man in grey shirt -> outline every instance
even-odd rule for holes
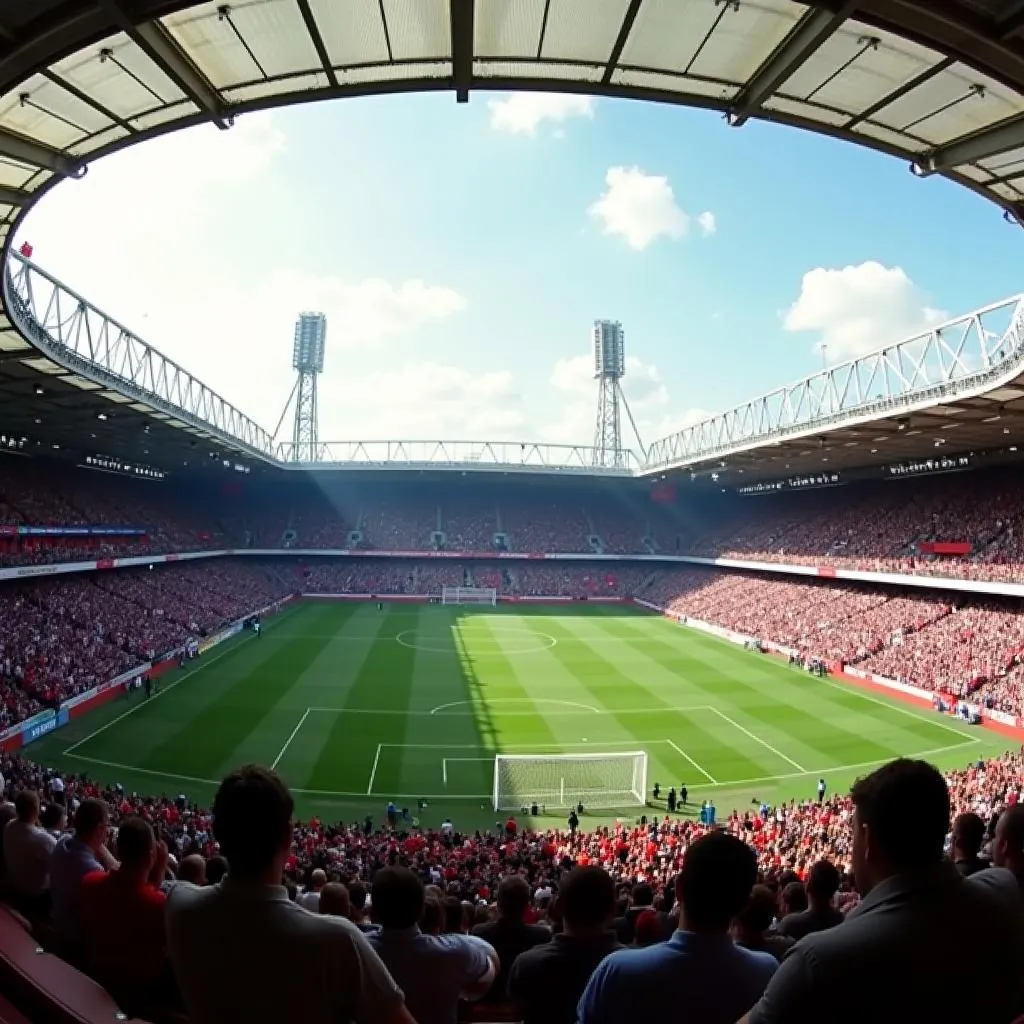
[[[944,856],[944,842],[950,826],[950,799],[945,781],[936,769],[922,761],[899,759],[882,767],[853,786],[853,858],[856,883],[865,898],[840,926],[804,938],[789,952],[761,999],[743,1019],[741,1024],[905,1024],[916,1021],[939,1024],[1007,1024],[1024,1011],[1024,930],[1018,913],[985,887],[966,880]],[[965,952],[985,969],[978,985],[959,984],[951,974],[958,954]]]
[[[293,801],[277,774],[253,765],[231,773],[221,784],[213,804],[214,834],[229,865],[228,876],[218,885],[201,888],[184,882],[172,887],[167,904],[168,937],[171,960],[192,1024],[252,1024],[300,1021],[304,1024],[340,1024],[355,1021],[377,1024],[413,1024],[402,993],[361,932],[347,919],[312,914],[289,900],[281,881],[284,865],[291,848]]]

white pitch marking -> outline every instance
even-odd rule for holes
[[[708,781],[717,786],[719,784],[715,778],[673,741],[671,739],[664,741],[669,745],[707,779]]]
[[[807,777],[815,777],[878,766],[889,762],[893,757],[853,764],[828,766],[807,771],[736,780],[725,780],[715,785],[722,789],[726,789]],[[76,754],[71,754],[75,759],[125,771],[149,776],[216,786],[222,780],[200,778],[137,767]],[[443,798],[465,800],[489,799],[493,794],[412,793],[408,794],[394,794],[396,799],[439,799]],[[912,758],[924,758],[970,747],[982,742],[977,738],[971,738],[962,743],[902,755]],[[340,798],[365,798],[367,793],[352,791],[334,791],[292,788],[293,793],[317,797]],[[481,757],[463,760],[490,761],[493,757]]]
[[[366,793],[367,796],[372,795],[372,790],[375,777],[381,752],[384,744],[378,743],[376,752],[372,768]]]
[[[778,749],[759,737],[748,729],[737,722],[718,708],[712,707],[711,710],[725,721],[762,746],[797,769],[802,775],[807,770],[800,764],[780,751]]]
[[[309,715],[311,709],[307,708],[292,731],[288,738],[271,765],[271,770],[275,770],[287,750]]]
[[[599,714],[605,714],[609,713],[593,706],[568,700],[520,698],[494,698],[483,701],[481,706],[489,707],[496,704],[521,703],[555,705],[577,708],[589,712]],[[435,715],[449,708],[464,706],[477,707],[476,701],[462,700],[445,703],[428,711],[430,715]]]

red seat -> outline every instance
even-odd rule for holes
[[[0,1023],[24,1024],[28,1019],[34,1024],[106,1024],[124,1018],[115,1003],[101,986],[60,959],[42,950],[27,929],[24,920],[6,908],[0,906],[0,988],[11,1003],[0,1003]],[[5,1017],[8,1005],[17,1016]]]

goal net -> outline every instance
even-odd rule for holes
[[[473,604],[494,606],[497,602],[497,588],[484,588],[453,586],[443,586],[442,593],[442,605],[455,605],[459,604],[466,605]]]
[[[524,755],[496,754],[494,767],[493,804],[495,810],[517,809],[535,803],[551,807],[573,807],[581,802],[585,807],[612,808],[645,804],[648,758],[645,751],[620,753],[591,753],[583,755]]]

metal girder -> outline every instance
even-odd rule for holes
[[[453,74],[457,102],[462,103],[468,102],[473,76],[475,0],[449,0]]]
[[[630,1],[602,78],[602,84],[606,86],[610,84],[642,4],[643,0],[630,0]]]
[[[275,458],[275,447],[269,434],[207,386],[59,281],[14,250],[8,254],[4,280],[5,308],[14,325],[33,347],[57,364],[195,430],[232,449],[244,449],[246,454],[267,460]],[[28,350],[18,353],[23,357],[35,354]]]
[[[114,18],[120,27],[163,73],[175,83],[180,90],[220,128],[224,130],[231,127],[232,119],[226,103],[215,88],[188,57],[162,24],[154,21],[137,24],[123,7],[124,0],[101,0],[103,6]]]
[[[19,189],[6,187],[0,187],[0,205],[8,205],[20,207],[29,203],[35,198],[32,194]]]
[[[922,176],[955,168],[980,161],[1024,146],[1024,117],[1018,116],[1000,122],[993,127],[953,141],[932,151],[914,165],[915,172]]]
[[[542,472],[605,475],[625,477],[632,476],[640,464],[636,456],[629,448],[620,450],[607,466],[595,460],[594,449],[589,446],[502,441],[416,440],[354,440],[316,443],[313,461],[321,468],[344,467],[367,469],[384,469],[428,467],[463,471]],[[296,444],[284,443],[279,446],[279,458],[286,463],[305,462],[303,458],[296,459]]]
[[[309,0],[295,0],[306,28],[323,68],[325,74],[332,87],[338,87],[338,79],[333,68],[316,19],[309,5]]]
[[[1024,26],[1024,0],[1020,0],[1006,9],[996,23],[996,31],[999,38],[1005,40],[1018,33]]]
[[[58,150],[11,132],[0,130],[0,155],[31,167],[44,168],[64,177],[81,177],[85,172],[84,165],[66,156]]]
[[[859,0],[847,0],[837,9],[822,7],[809,8],[783,41],[739,91],[728,116],[729,125],[739,128],[828,40],[855,11]]]
[[[648,451],[645,472],[686,465],[841,426],[900,415],[924,403],[934,405],[961,394],[983,390],[1019,370],[1024,361],[1024,294],[982,309],[893,346],[825,370],[785,388],[781,388],[655,442]]]

